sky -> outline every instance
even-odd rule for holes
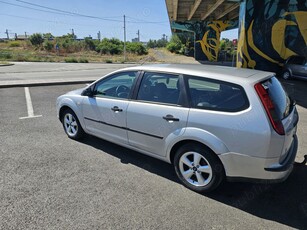
[[[124,39],[124,15],[126,15],[126,28],[127,40],[131,41],[132,38],[136,38],[138,30],[140,31],[140,37],[141,41],[147,41],[150,39],[160,39],[164,34],[170,37],[171,33],[165,0],[86,0],[55,0],[49,1],[43,0],[0,0],[0,37],[6,37],[5,32],[7,28],[11,38],[16,33],[20,35],[38,33],[51,33],[56,36],[60,36],[68,33],[72,33],[72,28],[79,39],[90,35],[95,39],[99,30],[101,33],[101,37]],[[237,30],[223,32],[221,36],[231,39],[237,38]]]

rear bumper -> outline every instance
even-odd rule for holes
[[[288,152],[287,157],[282,161],[284,162],[279,163],[280,158],[261,158],[253,157],[236,153],[227,153],[219,155],[219,157],[222,162],[224,166],[226,175],[228,180],[233,181],[240,181],[263,182],[269,183],[274,182],[279,182],[284,181],[288,177],[291,172],[293,168],[293,164],[296,156],[298,144],[298,140],[295,134],[291,147]]]
[[[296,135],[294,135],[293,143],[288,151],[286,158],[280,163],[276,164],[273,164],[266,168],[265,169],[266,171],[277,172],[281,172],[286,171],[292,166],[296,156],[297,152],[298,144],[298,140]]]

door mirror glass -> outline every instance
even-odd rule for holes
[[[93,87],[89,87],[87,88],[82,92],[82,96],[86,96],[91,97],[93,96]]]

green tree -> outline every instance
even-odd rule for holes
[[[40,46],[44,41],[42,34],[38,33],[34,33],[36,34],[31,35],[29,39],[32,45],[36,46]]]
[[[44,35],[43,33],[43,38],[49,40],[51,40],[55,37],[50,33],[45,33]]]
[[[185,47],[183,43],[181,41],[179,37],[175,34],[174,36],[173,34],[170,41],[166,47],[170,52],[179,54],[183,54],[185,49]]]

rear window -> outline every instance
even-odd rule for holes
[[[246,95],[244,89],[240,86],[235,84],[224,82],[206,79],[199,77],[189,77],[187,81],[188,81],[188,90],[190,97],[190,104],[192,108],[221,111],[231,112],[235,112],[243,110],[249,107],[249,103]]]
[[[278,118],[281,120],[289,115],[291,102],[290,103],[290,99],[287,94],[280,82],[275,78],[277,77],[273,77],[268,80],[262,83],[262,85],[264,88],[268,93],[274,105]]]

